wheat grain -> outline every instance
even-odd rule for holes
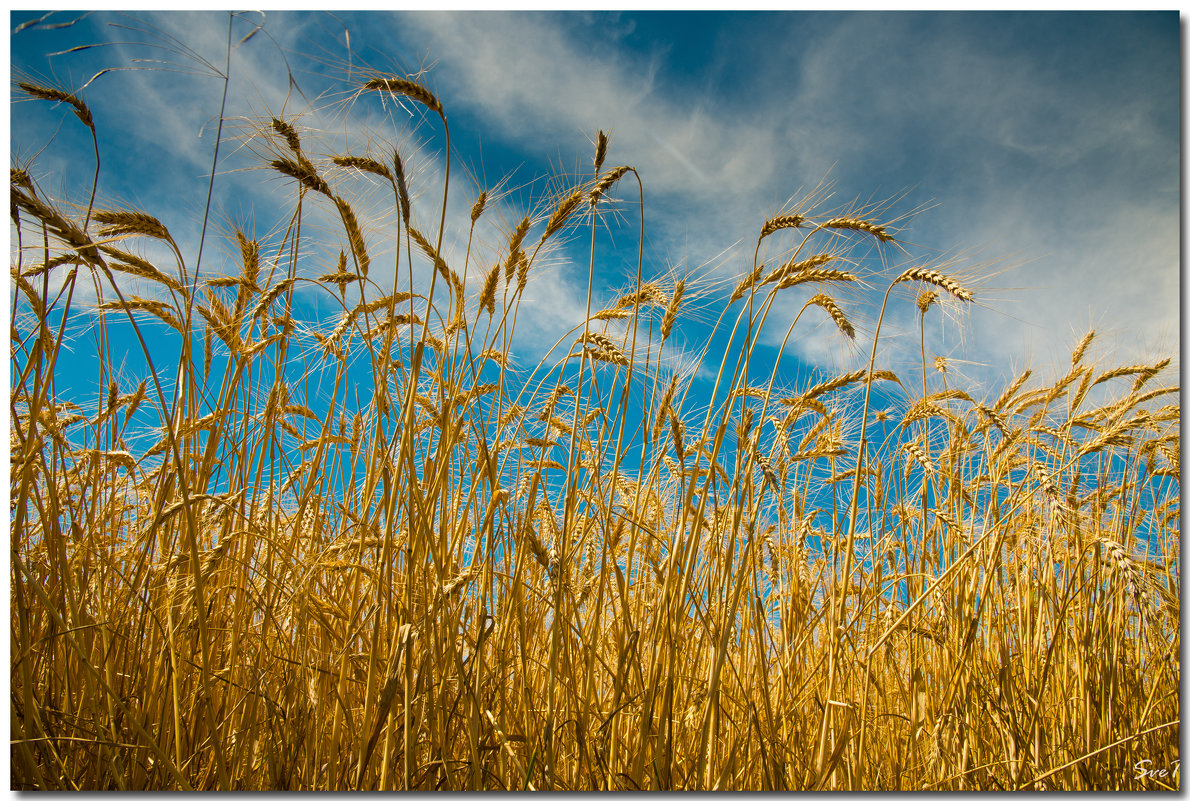
[[[736,287],[729,299],[728,306],[743,298],[744,295],[748,293],[760,278],[764,271],[765,265],[759,263],[748,275],[744,277]]]
[[[616,302],[612,307],[618,309],[629,309],[644,306],[663,307],[668,305],[668,301],[663,291],[655,283],[645,283],[637,291],[621,297]]]
[[[360,171],[378,175],[389,180],[393,180],[393,174],[385,164],[367,157],[353,156],[338,156],[333,158],[333,163],[342,167],[355,169]]]
[[[790,261],[776,268],[767,275],[761,283],[763,285],[782,281],[792,276],[825,265],[836,258],[830,254],[817,254],[807,259],[799,261]]]
[[[300,140],[295,128],[289,123],[277,117],[272,117],[271,122],[272,129],[285,140],[288,147],[296,154],[300,154],[302,150]]]
[[[846,217],[835,217],[821,224],[821,228],[855,230],[870,234],[883,242],[891,241],[895,238],[888,232],[885,226],[861,219]]]
[[[909,280],[916,280],[932,284],[941,287],[959,299],[968,302],[972,301],[974,296],[971,292],[960,285],[952,278],[937,271],[923,268],[910,268],[902,273],[894,283]]]
[[[1071,366],[1076,367],[1081,361],[1086,351],[1094,337],[1096,332],[1090,329],[1083,337],[1076,346],[1072,353],[1071,360]]]
[[[508,363],[506,354],[500,351],[492,349],[488,349],[483,351],[479,354],[479,358],[493,361],[497,363],[502,369],[506,369]]]
[[[416,228],[408,227],[408,231],[412,239],[431,261],[436,269],[449,283],[458,298],[462,296],[462,281],[446,263],[434,246]]]
[[[75,114],[81,122],[94,132],[95,129],[94,120],[90,110],[83,101],[73,94],[63,90],[46,87],[26,82],[19,82],[17,86],[34,98],[66,103],[72,106]]]
[[[593,163],[594,165],[594,174],[599,174],[606,156],[609,143],[609,136],[601,129],[598,133],[596,145],[596,150]]]
[[[138,235],[161,239],[172,242],[172,238],[164,225],[157,219],[146,213],[128,210],[95,210],[92,214],[92,219],[101,224],[99,231],[100,236],[115,237],[129,235]]]
[[[477,305],[479,311],[487,310],[489,315],[494,315],[495,309],[495,300],[496,290],[500,276],[500,264],[495,264],[489,270],[486,275]]]
[[[94,243],[88,235],[53,208],[40,199],[17,188],[11,192],[11,204],[26,211],[44,223],[51,233],[76,250],[80,256],[90,263],[97,263],[98,255]]]
[[[545,241],[555,234],[564,224],[581,202],[583,193],[581,188],[576,188],[566,197],[560,201],[548,220],[541,241]]]
[[[934,475],[937,471],[933,463],[922,449],[918,443],[908,442],[903,445],[904,450],[910,454],[917,462],[921,464],[928,474]]]
[[[867,370],[857,370],[833,378],[813,386],[799,397],[797,401],[806,401],[864,379],[867,375]]]
[[[251,319],[255,320],[267,310],[275,300],[287,291],[295,283],[295,279],[290,278],[286,278],[264,291],[261,295],[251,315]]]
[[[133,254],[108,246],[100,246],[99,250],[116,261],[110,265],[112,269],[159,283],[180,295],[185,296],[189,294],[186,288],[177,281],[159,270],[146,260]]]
[[[807,303],[817,305],[824,309],[829,314],[843,334],[849,338],[854,340],[856,335],[854,328],[834,299],[824,293],[820,293],[813,296]]]
[[[364,278],[368,275],[370,260],[365,245],[364,239],[353,211],[347,201],[335,196],[334,201],[340,213],[343,224],[360,273]]]
[[[179,332],[183,334],[183,327],[181,323],[172,313],[169,305],[164,302],[141,298],[134,296],[130,296],[122,301],[117,301],[101,304],[97,308],[101,311],[126,310],[131,311],[143,311],[151,314]]]
[[[391,77],[387,78],[375,78],[368,81],[363,85],[363,90],[380,91],[386,91],[393,94],[405,96],[436,112],[445,119],[443,108],[440,102],[429,90],[415,82],[405,79]]]
[[[759,237],[762,240],[776,231],[791,228],[799,228],[804,224],[806,219],[803,215],[797,214],[787,214],[785,215],[779,215],[768,220],[763,225]]]
[[[804,271],[792,273],[788,275],[778,283],[776,289],[780,290],[807,283],[848,282],[854,282],[858,280],[854,274],[845,271],[833,270],[804,270]]]
[[[676,284],[672,298],[666,309],[663,319],[661,329],[663,342],[670,336],[683,296],[685,289],[685,280],[681,279]]]
[[[317,173],[314,167],[307,161],[298,162],[288,159],[277,159],[270,162],[271,167],[281,173],[295,179],[306,188],[324,195],[329,198],[334,199],[329,186]]]
[[[411,205],[403,162],[398,151],[394,150],[393,154],[394,170],[398,192],[398,200],[403,223],[408,230],[410,221]]]
[[[607,308],[593,313],[589,319],[593,321],[609,321],[627,319],[633,317],[633,312],[626,309]]]

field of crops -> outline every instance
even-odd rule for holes
[[[177,242],[158,216],[96,190],[111,148],[79,91],[22,80],[13,92],[21,102],[55,104],[95,145],[89,160],[15,160],[11,175],[11,772],[13,789],[610,789],[1106,789],[1179,786],[1178,775],[1141,775],[1177,759],[1180,728],[1180,417],[1177,369],[1163,353],[1139,364],[1101,363],[1088,332],[1056,373],[1043,364],[988,392],[953,379],[945,359],[927,358],[927,319],[980,302],[978,273],[912,256],[882,204],[834,206],[814,191],[756,222],[743,270],[729,278],[659,269],[642,256],[650,165],[621,166],[606,133],[577,174],[559,174],[525,217],[492,219],[499,183],[484,187],[451,167],[449,102],[413,76],[374,73],[346,88],[353,109],[408,107],[442,141],[447,173],[435,187],[409,168],[400,143],[373,139],[364,150],[334,153],[328,137],[279,112],[240,125],[235,142],[286,211],[282,228],[256,231],[250,219],[204,226],[205,260]],[[586,321],[525,357],[523,294],[565,247],[589,258]],[[864,368],[827,375],[793,371],[764,344],[776,312],[792,302],[801,312],[778,337],[836,337],[862,347]],[[922,363],[894,372],[881,359],[886,311],[915,314]],[[689,318],[713,326],[697,356],[714,380],[696,387],[671,354],[673,336]],[[609,302],[591,289],[607,258],[635,262],[636,280]],[[469,202],[470,215],[448,215],[448,197]]]

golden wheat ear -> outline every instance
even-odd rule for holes
[[[97,233],[104,237],[142,236],[159,239],[169,242],[173,241],[166,227],[156,218],[146,213],[129,210],[95,210],[92,214],[92,219],[101,225]]]
[[[843,311],[831,296],[819,292],[807,302],[819,306],[827,312],[843,334],[851,339],[855,339],[855,330]]]
[[[363,85],[364,90],[377,91],[384,91],[394,94],[408,97],[439,114],[440,116],[445,117],[443,107],[439,101],[429,90],[417,83],[406,79],[394,78],[374,78]]]
[[[888,232],[886,227],[867,220],[847,217],[836,217],[821,224],[821,228],[833,229],[854,230],[868,233],[875,237],[882,242],[893,241],[894,237]]]
[[[356,169],[360,171],[378,175],[389,180],[393,180],[393,174],[385,164],[367,157],[353,156],[336,156],[332,160],[337,166]]]
[[[546,228],[541,239],[543,243],[560,230],[567,220],[578,206],[582,199],[583,192],[581,188],[576,188],[574,191],[560,201],[547,221]]]
[[[941,287],[960,300],[970,303],[974,298],[973,293],[966,289],[951,277],[934,270],[922,268],[912,268],[903,272],[894,283],[910,280],[920,281]]]
[[[763,224],[759,237],[761,240],[780,230],[792,228],[799,228],[804,224],[806,219],[803,215],[797,214],[788,214],[771,218]]]
[[[633,168],[628,166],[620,166],[610,171],[599,179],[589,194],[589,201],[593,206],[605,194],[607,190]]]
[[[92,113],[85,103],[74,94],[58,89],[42,86],[27,82],[21,82],[17,84],[24,92],[32,97],[49,101],[65,103],[72,107],[76,116],[91,130],[95,132],[95,127]]]
[[[609,135],[602,130],[599,130],[596,143],[596,151],[594,159],[594,174],[599,175],[606,156],[609,143]]]
[[[270,162],[272,168],[296,180],[305,187],[333,199],[329,185],[317,173],[312,164],[304,160],[296,162],[290,159],[277,159]]]
[[[273,117],[271,121],[271,125],[274,131],[284,139],[289,149],[296,154],[300,155],[302,151],[300,140],[295,128],[289,123],[277,117]]]

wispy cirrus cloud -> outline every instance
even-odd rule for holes
[[[657,77],[663,49],[621,52],[580,39],[581,26],[564,15],[421,15],[401,19],[441,59],[433,78],[455,99],[510,140],[537,147],[575,140],[601,126],[616,129],[616,155],[644,164],[658,249],[679,246],[707,253],[713,238],[744,239],[792,192],[830,171],[840,197],[917,186],[911,201],[935,200],[939,207],[915,218],[906,237],[927,250],[963,252],[995,265],[980,294],[989,307],[972,310],[967,337],[936,343],[951,356],[1007,371],[1006,360],[1027,351],[1047,360],[1092,324],[1116,331],[1118,348],[1132,354],[1162,342],[1169,348],[1176,328],[1177,220],[1176,39],[1155,20],[994,15],[829,15],[768,17],[765,43],[788,43],[749,62],[747,100],[691,84],[677,88]],[[747,28],[726,26],[714,50],[721,71],[740,76],[723,52],[748,53]],[[833,348],[803,337],[797,353],[812,362],[835,357]],[[1119,58],[1110,70],[1095,60],[1094,50],[1104,48]],[[1128,32],[1104,41],[1105,27],[1128,22]],[[1153,81],[1152,58],[1170,68]]]
[[[269,13],[270,40],[255,38],[233,56],[232,130],[245,118],[284,111],[341,150],[397,141],[420,153],[424,208],[431,208],[444,168],[440,141],[394,106],[352,96],[343,80],[365,60],[384,70],[430,66],[426,80],[440,95],[457,127],[482,131],[484,149],[531,179],[549,170],[589,171],[590,140],[599,128],[615,132],[610,162],[636,164],[645,182],[646,277],[676,259],[692,265],[715,263],[714,280],[725,287],[751,266],[751,245],[763,219],[829,174],[835,193],[828,205],[913,191],[889,212],[894,215],[931,202],[937,206],[908,220],[902,235],[914,255],[969,253],[992,268],[967,272],[980,304],[961,320],[927,319],[927,349],[1002,376],[1022,358],[1053,361],[1091,325],[1126,358],[1175,348],[1178,319],[1178,36],[1172,15],[754,14],[701,16],[688,37],[666,32],[693,18],[657,15],[432,13],[307,15]],[[187,174],[109,188],[147,206],[172,195],[182,236],[197,239],[198,187],[209,164],[220,81],[184,75],[164,87],[152,71],[101,78],[127,82],[117,114],[144,146],[125,158],[152,159],[152,142],[165,142]],[[558,250],[526,302],[539,306],[537,335],[560,334],[582,315],[586,295],[584,253]],[[219,180],[239,199],[216,211],[238,220],[278,202],[283,182],[226,148]],[[791,353],[814,366],[856,362],[865,349],[878,310],[855,298],[859,346],[839,346],[831,326],[811,326],[792,340]],[[152,14],[151,21],[218,64],[228,35],[223,14]],[[900,302],[889,313],[881,348],[894,359],[912,360],[916,326],[910,302]],[[489,214],[512,225],[542,196],[539,183],[528,196],[515,194],[495,201]],[[463,219],[476,191],[461,184],[451,195],[451,219]],[[786,303],[771,318],[771,344],[778,344],[794,312]],[[451,230],[445,248],[454,264],[466,250],[465,232]],[[631,250],[635,211],[627,204],[618,245]],[[624,263],[599,279],[621,285],[635,267]],[[385,214],[380,196],[364,215],[380,231]],[[307,97],[296,94],[286,72],[286,57],[299,66],[292,74]],[[468,150],[455,164],[485,162]],[[276,230],[281,218],[256,223]],[[717,257],[737,242],[732,258]]]

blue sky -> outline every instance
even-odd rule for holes
[[[442,167],[440,130],[373,95],[355,98],[349,89],[361,66],[396,75],[418,72],[446,106],[453,137],[452,217],[462,221],[477,192],[511,173],[510,189],[485,215],[492,249],[501,247],[500,232],[558,184],[547,176],[588,171],[597,130],[614,133],[607,165],[631,164],[640,170],[646,193],[645,278],[692,270],[703,276],[697,316],[680,327],[674,343],[693,355],[735,281],[749,268],[758,228],[791,200],[827,181],[833,193],[823,209],[895,199],[888,210],[911,257],[961,258],[952,268],[976,293],[978,305],[928,317],[927,355],[952,359],[952,368],[992,395],[1005,377],[1025,367],[1063,369],[1071,348],[1090,326],[1100,331],[1091,354],[1117,364],[1177,355],[1179,320],[1179,25],[1177,13],[610,13],[268,13],[264,32],[235,50],[213,217],[224,234],[233,221],[265,237],[291,204],[292,187],[265,169],[244,139],[254,119],[278,113],[356,152],[397,140],[411,153],[430,210]],[[151,47],[159,35],[113,27],[147,21],[215,65],[223,65],[228,17],[218,12],[119,15],[98,11],[69,27],[15,32],[10,39],[13,74],[74,90],[104,67],[127,66],[130,58],[160,58],[185,71],[145,70],[108,72],[80,93],[96,112],[104,163],[99,191],[162,217],[187,253],[195,254],[223,84],[188,56]],[[11,106],[11,160],[22,165],[37,154],[33,172],[46,190],[80,200],[81,183],[65,183],[66,166],[89,160],[89,140],[52,104],[21,101]],[[556,253],[526,298],[525,359],[580,320],[586,303],[586,255],[581,241]],[[865,296],[839,297],[859,323],[858,344],[847,345],[826,319],[800,324],[783,366],[812,366],[832,374],[864,364],[875,317],[870,298],[885,288],[877,282]],[[635,210],[624,204],[626,220],[597,272],[595,308],[625,288],[635,271]],[[911,292],[894,304],[881,340],[882,363],[904,371],[919,360]],[[232,260],[233,245],[213,238],[206,245],[203,270],[219,272]],[[775,350],[799,305],[775,310],[765,344]],[[379,194],[361,215],[377,230],[390,211]],[[461,261],[464,229],[447,234],[447,252]],[[54,56],[46,54],[104,41],[136,42]],[[259,18],[245,15],[233,24],[237,40]],[[40,13],[12,12],[12,29]],[[705,377],[719,361],[687,368]],[[786,384],[807,381],[795,370]]]

